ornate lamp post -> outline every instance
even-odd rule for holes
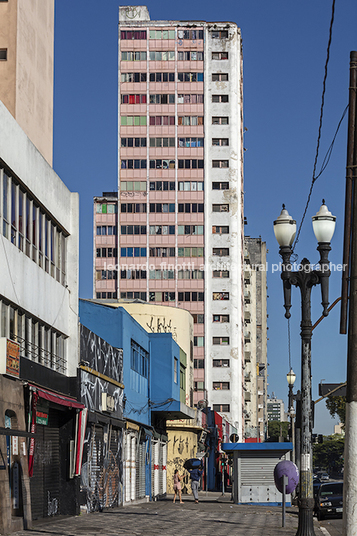
[[[296,374],[294,372],[292,367],[287,375],[287,379],[289,387],[288,402],[288,410],[290,418],[291,434],[291,440],[293,444],[292,461],[295,462],[295,451],[294,428],[294,418],[295,414],[293,402],[294,398],[293,393],[293,386],[296,378]]]
[[[280,247],[279,252],[283,260],[281,277],[283,282],[285,317],[290,319],[291,297],[291,285],[299,287],[301,294],[301,421],[300,481],[298,530],[296,536],[315,536],[313,525],[313,508],[314,504],[312,478],[311,411],[311,342],[312,334],[311,311],[311,288],[316,285],[321,285],[323,316],[328,316],[328,282],[330,274],[328,256],[331,249],[330,244],[334,231],[336,217],[330,213],[324,201],[318,213],[312,218],[314,233],[318,242],[317,250],[320,254],[320,260],[317,269],[313,270],[308,260],[304,258],[296,271],[292,271],[291,259],[292,247],[296,232],[296,222],[288,213],[284,205],[281,214],[274,223],[274,232]]]

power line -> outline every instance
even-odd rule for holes
[[[322,99],[320,111],[320,117],[316,151],[314,164],[312,177],[312,181],[305,208],[302,218],[294,244],[292,250],[293,252],[295,247],[298,242],[301,230],[306,214],[310,201],[314,184],[318,177],[322,173],[323,169],[318,176],[315,175],[319,153],[320,142],[321,136],[323,116],[324,105],[326,88],[327,70],[328,65],[330,56],[330,49],[332,38],[332,31],[334,19],[335,5],[335,0],[333,0],[332,5],[332,11],[329,32],[329,38],[327,48],[327,55],[325,64],[322,95]],[[325,169],[327,162],[324,168]]]

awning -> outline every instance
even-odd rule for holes
[[[38,393],[39,397],[50,401],[54,403],[72,408],[83,409],[86,407],[81,403],[72,398],[64,396],[64,395],[52,392],[34,385],[30,384],[28,385]]]

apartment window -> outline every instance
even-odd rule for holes
[[[124,51],[126,52],[121,52],[121,60],[124,61],[146,61],[147,59],[147,52],[145,51]]]
[[[212,340],[212,344],[215,345],[229,345],[229,337],[213,337]]]
[[[202,225],[198,226],[192,225],[179,225],[178,228],[178,235],[203,235],[204,233],[204,226]]]
[[[117,278],[117,271],[109,270],[97,270],[96,273],[96,280],[116,280]]]
[[[229,212],[229,204],[213,204],[212,207],[212,211],[215,212]]]
[[[194,40],[202,40],[204,37],[204,31],[202,30],[198,30],[178,29],[177,34],[179,40],[187,39]]]
[[[204,189],[204,182],[202,181],[181,181],[178,183],[179,189],[178,187],[179,191],[203,191]]]
[[[152,126],[160,126],[175,125],[175,116],[150,116],[149,119],[149,125]]]
[[[229,96],[227,95],[212,95],[212,102],[215,103],[225,103],[229,102]]]
[[[177,275],[178,279],[187,279],[185,280],[194,279],[204,279],[204,271],[202,270],[195,269],[191,270],[178,270]]]
[[[204,369],[204,360],[202,359],[194,359],[194,369]]]
[[[204,382],[202,381],[195,381],[194,384],[194,391],[204,391]]]
[[[146,126],[147,124],[147,119],[146,115],[144,116],[121,116],[121,126]]]
[[[204,324],[204,314],[192,314],[193,318],[193,322],[197,324]]]
[[[110,204],[106,203],[96,203],[96,212],[99,214],[113,214],[117,213],[117,204],[111,203]]]
[[[203,347],[204,345],[204,337],[202,336],[195,336],[194,339],[194,346],[197,347]]]
[[[213,138],[212,141],[212,145],[215,146],[229,146],[229,139],[227,138]]]
[[[181,213],[203,213],[204,211],[204,204],[196,203],[191,204],[189,203],[179,203],[178,206],[178,212]]]
[[[149,146],[153,148],[156,147],[175,147],[175,138],[163,138],[159,137],[161,138],[150,138],[149,142]]]
[[[178,247],[178,257],[203,257],[204,255],[204,248],[202,247]]]
[[[212,31],[211,34],[211,38],[214,39],[227,39],[228,37],[228,31],[226,30],[220,30],[218,31]]]
[[[212,251],[213,256],[229,256],[229,248],[213,248]]]
[[[228,116],[221,117],[217,117],[216,116],[212,117],[212,124],[215,125],[227,125],[229,124],[229,120]]]
[[[5,238],[11,240],[12,244],[24,253],[59,282],[65,285],[66,255],[66,241],[67,235],[45,212],[43,208],[37,205],[28,191],[21,189],[16,179],[12,177],[11,172],[0,168],[0,190],[2,194],[2,205],[0,209],[1,218],[0,227]],[[43,261],[45,252],[45,263]]]
[[[182,148],[203,147],[204,147],[204,138],[188,137],[190,138],[178,138],[178,147]]]
[[[220,300],[229,300],[229,293],[227,292],[213,292],[212,297],[212,299],[215,301]]]
[[[121,103],[124,104],[144,104],[147,102],[147,98],[146,94],[122,94],[121,97]]]
[[[139,299],[143,301],[146,301],[146,292],[121,292],[120,294],[120,298],[123,299]],[[117,297],[113,295],[113,299]],[[116,293],[112,293],[115,294],[116,296]],[[103,293],[101,294],[106,294],[104,293]],[[104,298],[104,296],[101,297]]]
[[[229,278],[229,271],[227,270],[218,271],[220,270],[214,270],[212,273],[212,277],[215,278]]]
[[[213,382],[213,390],[230,390],[230,382]]]
[[[204,57],[204,53],[201,51],[178,51],[178,58],[177,56],[178,61],[203,61]]]
[[[173,203],[150,203],[149,205],[149,209],[150,213],[174,213],[175,211],[175,204]]]
[[[165,160],[157,159],[155,160],[150,160],[150,169],[166,169],[164,170],[171,169],[175,169],[175,160]]]
[[[146,160],[134,159],[122,159],[121,162],[121,169],[146,169],[147,167],[147,162]]]
[[[7,59],[7,49],[0,49],[0,61],[6,61]],[[5,0],[1,0],[3,1]]]
[[[212,167],[215,168],[228,168],[229,166],[229,160],[212,160]]]
[[[130,269],[126,270],[121,270],[121,271],[120,275],[121,279],[132,280],[147,279],[147,274],[146,270],[133,270]]]
[[[212,60],[228,60],[228,52],[212,52]]]
[[[213,73],[212,76],[212,81],[222,82],[223,81],[228,81],[228,73]]]
[[[159,257],[164,258],[175,257],[175,248],[173,247],[151,247],[149,251],[150,258],[151,257]]]
[[[121,235],[146,235],[147,229],[146,225],[122,225],[121,228]]]
[[[152,39],[175,39],[175,30],[163,30],[159,29],[161,30],[150,30],[149,33],[149,38]]]
[[[124,213],[146,213],[147,211],[147,204],[145,203],[125,203],[121,204],[121,212]]]
[[[120,32],[120,36],[121,40],[129,40],[133,39],[138,40],[146,40],[147,38],[147,34],[146,30],[143,30],[139,31],[122,31]]]
[[[152,280],[174,280],[175,278],[175,271],[173,270],[150,270],[149,273],[149,279]]]
[[[145,181],[121,181],[120,183],[120,187],[121,191],[142,191],[140,192],[146,191],[147,187],[147,182]]]
[[[212,182],[212,190],[228,190],[229,188],[229,182],[223,181],[225,182]]]
[[[149,234],[152,235],[175,235],[175,226],[173,225],[150,225],[149,228]]]
[[[99,236],[104,236],[109,235],[109,236],[118,234],[117,233],[117,227],[115,226],[110,225],[107,225],[103,226],[97,226],[96,229],[96,234]]]
[[[173,181],[153,181],[149,183],[150,192],[151,191],[175,191],[175,182]]]
[[[147,73],[145,72],[137,72],[133,73],[121,73],[121,82],[123,83],[127,82],[134,83],[146,82],[147,80]]]
[[[151,94],[149,98],[149,103],[152,104],[175,104],[175,94]]]
[[[203,82],[204,80],[204,73],[202,72],[178,72],[178,82]]]
[[[213,411],[220,412],[222,412],[226,413],[230,412],[230,405],[228,404],[213,404]]]
[[[146,138],[121,138],[121,147],[145,147],[147,146],[147,142]]]
[[[149,60],[152,61],[174,61],[175,59],[175,51],[173,50],[171,51],[150,51],[149,54]]]
[[[198,159],[200,160],[192,159],[182,159],[178,160],[178,168],[181,169],[203,169],[204,167],[204,160]]]
[[[156,302],[174,302],[175,300],[175,292],[149,292],[149,301]]]
[[[178,119],[178,125],[181,126],[199,126],[204,124],[204,117],[202,116],[179,116]]]
[[[217,226],[212,226],[212,234],[229,234],[229,226],[219,226],[215,225]]]
[[[190,104],[188,103],[194,104],[203,103],[204,101],[204,95],[202,94],[178,94],[177,99],[177,103],[180,104]]]
[[[131,258],[136,257],[136,258],[141,257],[147,257],[147,248],[145,247],[124,247],[120,248],[120,256],[123,257],[127,257]]]
[[[224,367],[230,367],[230,360],[228,359],[213,359],[213,367],[217,368]]]
[[[204,292],[197,292],[193,291],[195,292],[178,292],[178,301],[181,302],[186,301],[186,302],[190,301],[195,302],[200,301],[204,301]]]
[[[150,73],[149,76],[149,81],[152,82],[174,82],[175,80],[175,73],[173,72],[165,72],[163,73]]]
[[[139,345],[133,340],[131,338],[131,369],[133,370],[142,376],[148,379],[149,371],[149,353],[143,348]]]

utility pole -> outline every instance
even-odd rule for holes
[[[346,425],[344,460],[345,458],[344,473],[344,495],[343,536],[353,536],[357,534],[357,443],[356,439],[357,435],[357,190],[356,186],[357,172],[357,123],[356,116],[357,108],[356,104],[357,98],[357,51],[351,51],[350,56],[349,119],[348,124],[348,138],[346,176],[346,202],[344,248],[344,264],[348,258],[347,264],[349,271],[343,274],[342,288],[341,333],[345,333],[343,322],[345,313],[343,307],[345,301],[347,304],[346,281],[348,286],[348,278],[350,287],[349,298],[347,369]],[[350,258],[347,257],[350,248]]]

